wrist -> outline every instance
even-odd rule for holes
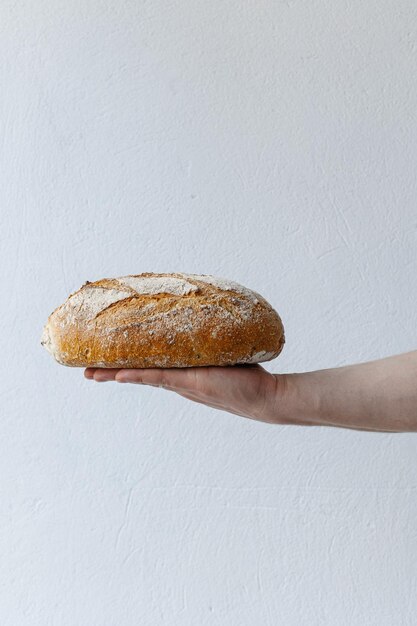
[[[375,430],[363,422],[363,416],[361,412],[360,390],[352,379],[351,381],[352,365],[321,370],[281,375],[275,375],[281,379],[278,384],[285,388],[284,396],[285,400],[282,404],[280,419],[280,423],[308,426],[328,426],[364,430]]]
[[[273,374],[275,381],[275,389],[274,400],[271,410],[271,417],[270,422],[285,425],[298,425],[307,426],[320,425],[320,406],[319,389],[311,380],[309,375],[313,373],[307,372],[305,373]]]
[[[352,365],[307,372],[286,374],[286,415],[287,423],[296,425],[327,426],[365,430],[374,430],[363,425],[363,416],[361,412],[360,390],[356,381],[352,379]]]

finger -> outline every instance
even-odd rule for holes
[[[145,384],[162,387],[170,389],[192,389],[195,385],[195,376],[194,369],[205,369],[203,368],[140,368],[136,369],[122,369],[118,371],[115,377],[116,382],[125,382],[141,384]]]
[[[109,368],[96,368],[93,373],[93,379],[98,382],[105,382],[115,380],[115,376],[119,369]]]

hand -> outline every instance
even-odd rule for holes
[[[132,369],[87,368],[84,373],[85,378],[99,382],[110,381],[151,385],[173,391],[186,398],[213,408],[253,419],[270,423],[288,423],[278,416],[283,413],[276,408],[277,401],[284,403],[285,389],[285,376],[274,375],[265,370],[259,364],[222,367],[166,368]]]

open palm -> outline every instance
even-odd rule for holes
[[[214,408],[265,422],[275,423],[279,421],[274,410],[278,394],[283,392],[285,387],[285,378],[268,372],[258,364],[252,365],[240,365],[223,367],[213,366],[186,368],[113,369],[88,367],[84,373],[86,378],[100,382],[111,381],[151,385],[173,391],[188,399]]]

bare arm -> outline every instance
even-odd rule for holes
[[[417,432],[417,351],[402,354],[364,363],[302,373],[278,374],[269,373],[259,365],[248,366],[157,369],[111,369],[89,368],[85,369],[85,377],[101,382],[107,381],[126,382],[152,385],[173,391],[193,401],[224,411],[270,423],[312,426],[329,426],[362,430],[394,432]]]
[[[335,426],[365,430],[399,432],[417,432],[417,350],[364,363],[298,374],[287,374],[287,382],[291,400],[288,417],[297,421],[297,415],[312,425]]]

